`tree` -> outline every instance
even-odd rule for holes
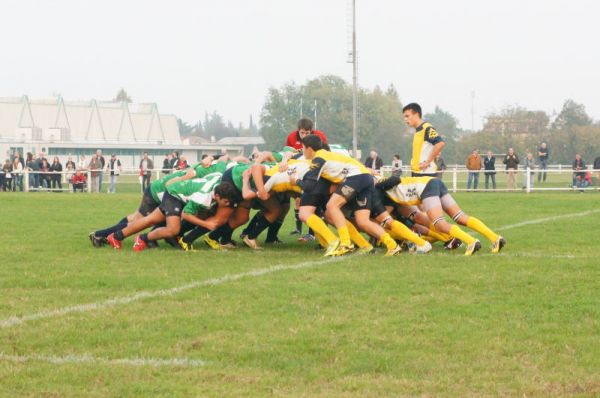
[[[553,124],[554,129],[560,129],[571,128],[577,126],[588,126],[592,124],[592,119],[587,114],[585,110],[585,105],[577,103],[571,99],[567,99],[563,105],[563,108],[556,118]]]
[[[125,90],[124,88],[120,88],[114,100],[116,102],[122,102],[131,103],[132,101],[131,97],[128,94]]]
[[[425,114],[424,119],[433,125],[443,138],[446,144],[443,150],[443,157],[446,162],[457,162],[456,143],[462,134],[462,130],[458,126],[458,119],[450,113],[441,109],[439,106],[435,106],[434,112]]]
[[[193,131],[194,131],[194,127],[190,125],[186,122],[179,118],[177,118],[177,121],[179,129],[180,135],[187,136],[192,135]]]

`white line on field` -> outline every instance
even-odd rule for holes
[[[158,297],[171,296],[189,290],[201,287],[219,285],[228,282],[236,281],[246,277],[257,277],[281,271],[315,267],[326,264],[342,260],[342,257],[304,262],[291,265],[276,265],[271,267],[258,269],[251,271],[204,280],[194,281],[190,283],[172,288],[153,291],[143,291],[132,295],[113,298],[102,301],[60,308],[43,311],[27,315],[10,317],[0,321],[0,328],[2,329],[11,327],[35,320],[57,317],[73,313],[80,313],[98,310],[131,303],[139,300]]]
[[[583,217],[595,213],[600,212],[600,209],[591,210],[575,213],[563,214],[555,216],[524,221],[519,223],[503,226],[496,229],[498,231],[502,231],[517,228],[528,225],[543,223],[545,222],[559,220],[565,218]]]
[[[37,354],[29,355],[11,355],[0,352],[0,361],[21,362],[31,362],[29,361],[45,362],[53,364],[99,364],[114,365],[137,366],[166,367],[198,367],[205,366],[207,362],[200,360],[185,358],[162,359],[150,358],[117,358],[113,359],[94,357],[86,354],[82,355],[50,356]]]

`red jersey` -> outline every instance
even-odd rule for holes
[[[287,138],[286,145],[287,146],[291,147],[297,150],[301,150],[302,148],[302,142],[299,135],[297,130],[295,130],[290,133]],[[326,142],[327,144],[327,139],[325,135],[322,131],[318,130],[313,130],[312,133],[319,136],[325,144]]]

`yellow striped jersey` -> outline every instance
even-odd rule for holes
[[[416,205],[421,203],[421,196],[426,186],[435,177],[402,177],[399,183],[389,189],[385,190],[386,195],[394,202],[403,205]]]
[[[441,137],[430,123],[425,122],[417,128],[413,138],[412,156],[411,163],[411,170],[415,173],[435,173],[437,170],[437,166],[433,160],[426,169],[422,170],[418,167],[421,162],[427,161],[433,150],[434,145],[444,140]]]
[[[290,176],[295,174],[295,178],[301,180],[309,169],[311,164],[305,160],[294,160],[292,159],[288,161],[288,167],[286,171],[279,171],[279,166],[272,167],[266,170],[264,176],[269,177],[265,184],[265,190],[268,192],[272,191],[275,192],[292,192],[301,193],[301,189],[299,186],[290,184]]]
[[[315,156],[312,160],[309,172],[305,175],[314,178],[322,178],[335,183],[339,183],[343,181],[348,177],[364,174],[371,174],[371,172],[359,161],[348,156],[324,150],[320,150],[315,153]]]

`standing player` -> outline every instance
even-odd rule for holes
[[[413,176],[436,176],[437,168],[435,161],[434,161],[445,145],[444,141],[431,124],[422,120],[422,111],[420,105],[416,103],[410,103],[403,108],[404,120],[408,126],[416,129],[413,139],[412,150],[411,168]]]

